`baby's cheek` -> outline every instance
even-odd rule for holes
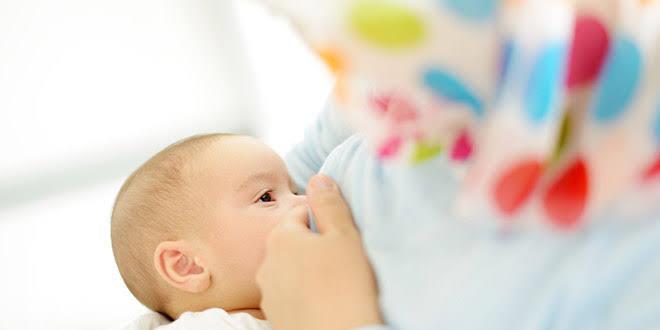
[[[253,234],[252,241],[254,245],[255,251],[259,251],[259,258],[262,259],[265,252],[266,242],[270,234],[277,224],[279,219],[275,218],[272,218],[265,221],[263,221]]]

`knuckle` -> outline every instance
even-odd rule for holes
[[[350,241],[354,241],[356,239],[356,235],[354,229],[349,226],[341,226],[337,228],[337,231],[347,239]]]

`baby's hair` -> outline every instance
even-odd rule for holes
[[[121,276],[131,293],[143,304],[152,310],[163,313],[169,303],[169,296],[165,294],[166,288],[162,286],[153,263],[153,255],[159,242],[181,239],[176,236],[184,230],[194,227],[196,197],[189,188],[190,181],[195,174],[195,161],[202,152],[215,141],[232,134],[208,134],[195,136],[174,143],[152,157],[127,178],[116,197],[111,218],[111,237],[113,253]]]

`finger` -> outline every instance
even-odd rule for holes
[[[350,232],[356,231],[351,212],[336,184],[328,176],[322,175],[317,175],[311,179],[307,191],[307,198],[315,218],[319,233],[323,234],[331,231]]]

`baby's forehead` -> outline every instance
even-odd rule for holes
[[[226,167],[233,170],[239,170],[243,167],[253,167],[274,165],[282,162],[281,157],[275,153],[273,149],[257,139],[249,136],[243,136],[237,135],[226,137],[213,142],[205,151],[200,160],[212,163],[216,167]]]
[[[288,171],[284,162],[281,157],[265,144],[254,138],[247,136],[231,136],[216,141],[206,149],[203,155],[196,160],[196,164],[193,165],[206,180],[220,180],[224,183],[233,186],[242,184],[242,181],[249,177],[257,175],[268,176],[288,177]]]

